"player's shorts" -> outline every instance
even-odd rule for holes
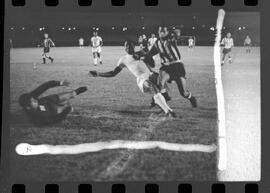
[[[49,53],[50,51],[50,47],[44,47],[43,52],[45,53]]]
[[[96,53],[101,53],[101,47],[99,46],[95,48],[93,46],[92,49],[92,53],[98,52]]]
[[[223,50],[223,54],[229,54],[227,53],[231,52],[231,48],[224,48]]]
[[[137,76],[137,84],[140,90],[144,93],[150,92],[152,88],[151,87],[151,82],[150,84],[151,80],[149,79],[151,79],[154,73],[143,73],[145,74],[141,74],[138,78]]]
[[[177,80],[181,77],[184,77],[185,79],[186,74],[185,67],[184,69],[184,64],[181,62],[175,62],[177,63],[173,63],[169,65],[163,65],[160,69],[160,71],[163,71],[169,74],[170,78],[168,81],[170,84],[173,80]]]

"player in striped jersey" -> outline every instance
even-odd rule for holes
[[[166,88],[166,82],[170,83],[173,81],[175,81],[178,87],[180,94],[191,102],[192,107],[197,107],[197,102],[196,97],[192,96],[191,92],[187,90],[186,85],[186,74],[185,70],[184,65],[181,60],[181,57],[179,49],[177,47],[177,38],[175,34],[173,33],[170,34],[168,29],[165,26],[164,28],[160,27],[158,32],[159,36],[159,38],[155,43],[147,55],[149,56],[153,56],[159,54],[160,56],[161,61],[160,76],[161,92],[166,93],[167,93]]]
[[[223,66],[225,62],[225,58],[227,54],[228,55],[228,59],[229,63],[232,63],[231,51],[234,45],[233,38],[231,37],[231,33],[227,33],[226,37],[222,39],[221,44],[222,45],[224,45],[222,59],[222,64]]]
[[[43,46],[43,52],[42,56],[43,60],[43,64],[47,63],[46,62],[46,58],[50,59],[51,62],[55,61],[54,60],[53,58],[49,56],[50,48],[51,47],[55,47],[55,45],[53,41],[49,37],[47,33],[45,33],[44,36],[44,40],[42,44],[40,45]]]

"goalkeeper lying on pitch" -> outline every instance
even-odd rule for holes
[[[69,102],[70,102],[70,98],[71,99],[87,90],[87,87],[80,87],[76,90],[49,95],[44,97],[40,97],[45,91],[51,88],[59,86],[68,86],[71,84],[67,81],[59,81],[51,80],[41,85],[32,91],[28,93],[22,94],[19,98],[19,103],[30,119],[33,123],[40,126],[45,125],[56,123],[62,121],[73,109]]]

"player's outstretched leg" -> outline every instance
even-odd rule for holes
[[[169,79],[170,78],[168,74],[163,71],[160,71],[160,73],[157,81],[158,83],[158,88],[161,94],[162,94],[166,101],[167,102],[171,100],[171,98],[168,93],[168,87],[167,83]],[[151,105],[150,106],[151,108],[155,106],[156,104],[154,98],[152,97]]]
[[[148,88],[152,87],[153,89],[154,94],[153,99],[156,104],[163,110],[166,115],[166,116],[171,117],[176,117],[176,115],[173,111],[169,106],[166,101],[164,97],[159,91],[159,89],[157,85],[152,82],[148,81],[145,81],[144,83],[144,87],[147,88]]]
[[[176,83],[178,87],[178,89],[181,95],[185,98],[189,100],[193,108],[196,108],[197,106],[197,101],[195,97],[193,96],[192,96],[191,92],[186,89],[186,79],[184,77],[180,77],[177,81],[176,79]]]
[[[87,87],[80,87],[75,90],[68,92],[59,93],[58,96],[59,100],[59,104],[65,105],[63,104],[69,103],[69,100],[76,97],[78,95],[86,91],[87,91]]]
[[[53,63],[54,59],[53,58],[49,56],[48,58],[52,61],[50,62]]]

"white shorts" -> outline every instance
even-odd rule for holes
[[[95,48],[93,46],[92,49],[93,54],[94,52],[101,53],[101,47],[100,46]]]
[[[144,82],[149,80],[149,78],[151,75],[151,73],[143,73],[145,74],[141,74],[138,78],[137,76],[137,84],[140,90],[144,93],[149,92],[151,88],[151,85],[144,84]]]

